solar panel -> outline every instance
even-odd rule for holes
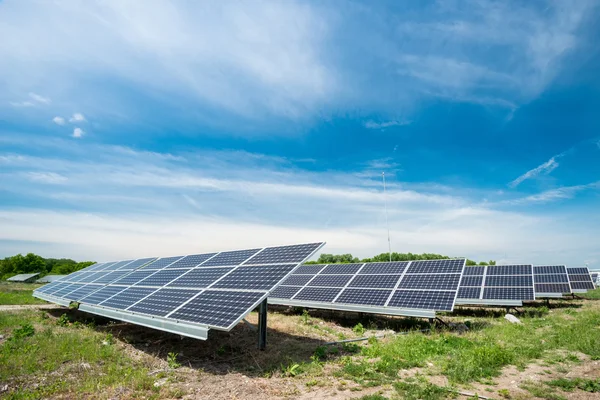
[[[534,266],[534,285],[536,298],[559,298],[566,294],[571,293],[572,291],[568,278],[566,266],[562,265],[551,265],[549,266]]]
[[[7,279],[7,281],[14,282],[27,282],[31,281],[32,282],[41,274],[37,273],[33,273],[31,274],[19,274],[14,276]]]
[[[533,270],[532,265],[500,265],[478,266],[469,266],[464,269],[456,304],[481,305],[510,306],[522,306],[523,301],[530,301],[535,299],[533,279]]]
[[[595,286],[598,286],[599,282],[599,278],[600,274],[597,272],[591,272],[590,275],[593,282]]]
[[[387,314],[411,316],[434,317],[436,311],[449,311],[453,309],[463,268],[465,263],[465,259],[447,259],[404,262],[389,262],[318,265],[305,265],[297,269],[292,275],[273,291],[269,297],[269,303],[283,305]]]
[[[269,292],[288,277],[298,266],[320,248],[324,243],[306,244],[193,255],[120,261],[96,265],[92,271],[83,270],[68,277],[72,282],[57,282],[34,292],[34,296],[62,304],[77,300],[80,310],[205,340],[209,329],[229,330],[268,296]]]
[[[589,269],[586,267],[568,267],[567,272],[572,291],[575,293],[587,292],[587,290],[593,290],[595,287],[590,275]]]

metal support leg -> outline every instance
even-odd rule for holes
[[[260,350],[264,350],[266,346],[267,338],[267,298],[259,305],[258,328],[259,337],[258,340],[258,347]]]

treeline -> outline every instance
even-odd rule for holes
[[[352,256],[352,254],[341,254],[337,255],[331,254],[321,254],[317,261],[310,261],[306,264],[323,264],[346,263],[373,262],[386,262],[390,261],[390,253],[382,253],[373,257],[361,259]],[[393,252],[391,255],[391,261],[404,261],[425,260],[448,259],[452,257],[431,253],[416,254],[410,253],[399,253]],[[478,263],[467,258],[466,265],[494,265],[497,263],[492,260],[486,262],[482,261]]]
[[[41,273],[42,275],[53,274],[57,274],[62,275],[71,273],[84,268],[95,263],[92,261],[77,262],[71,259],[66,259],[44,258],[33,253],[30,253],[24,256],[20,254],[10,257],[5,258],[0,260],[0,275],[1,279],[6,279],[17,274],[34,273]]]

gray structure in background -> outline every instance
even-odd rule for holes
[[[11,282],[32,283],[39,277],[40,273],[34,273],[30,274],[19,274],[7,279],[7,281]]]

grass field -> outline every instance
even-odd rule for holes
[[[100,318],[65,308],[0,312],[0,391],[0,397],[15,399],[53,398],[193,398],[220,399],[258,397],[262,398],[399,399],[438,399],[464,397],[458,393],[474,393],[494,399],[598,399],[600,393],[600,301],[592,300],[551,301],[549,308],[541,303],[525,309],[519,316],[523,324],[512,324],[505,320],[503,310],[462,308],[441,318],[446,321],[471,327],[463,334],[439,326],[428,332],[422,332],[429,324],[415,319],[378,317],[322,311],[309,313],[294,309],[273,309],[269,314],[269,342],[266,351],[256,350],[257,332],[243,324],[228,332],[211,331],[208,341],[198,341],[141,327]],[[326,346],[325,342],[384,334],[388,337]],[[257,317],[253,312],[248,319],[255,324]],[[587,295],[591,298],[600,297],[595,292]]]
[[[14,305],[37,304],[45,304],[46,302],[33,297],[32,294],[33,290],[43,285],[35,284],[13,283],[3,281],[5,282],[0,282],[0,305]]]

